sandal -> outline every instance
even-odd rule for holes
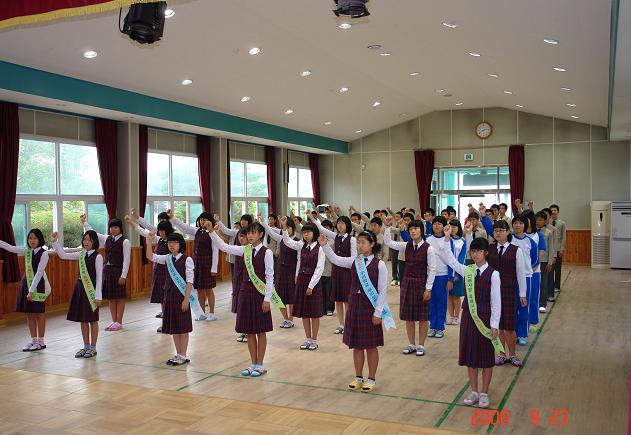
[[[86,349],[84,348],[82,349],[81,349],[75,354],[75,358],[83,358],[86,352]]]
[[[87,358],[91,358],[97,355],[97,351],[92,349],[87,349],[85,352],[83,357],[87,359]]]
[[[254,371],[255,370],[253,366],[251,366],[247,368],[243,370],[242,369],[241,375],[244,376],[251,376]]]
[[[158,327],[160,328],[157,328],[156,332],[158,333],[162,333],[162,327]]]
[[[363,381],[361,381],[356,378],[349,385],[348,383],[348,388],[353,391],[360,390],[361,390],[364,384]]]
[[[513,356],[509,358],[510,365],[511,364],[516,367],[521,367],[523,366],[523,362],[518,358],[515,356]]]
[[[363,393],[367,393],[372,392],[376,385],[374,382],[367,382],[365,383],[364,383],[361,389],[362,394]]]
[[[166,364],[171,366],[175,366],[178,365],[177,358],[177,356],[175,356],[167,360]]]
[[[495,358],[495,365],[498,366],[506,364],[508,361],[507,357],[504,355],[500,355]]]
[[[340,326],[336,327],[336,328],[334,332],[334,334],[343,334],[344,330],[345,329],[341,326]]]
[[[430,329],[428,332],[427,337],[435,337],[436,333],[436,330],[434,329]]]
[[[444,336],[444,332],[441,330],[436,330],[434,337],[437,338],[443,338]]]
[[[318,349],[318,345],[317,341],[311,341],[308,347],[309,352],[310,351],[313,351]]]
[[[247,339],[246,334],[242,334],[238,337],[237,337],[236,341],[239,342],[247,342]]]
[[[161,312],[157,314],[156,313],[155,318],[163,318],[163,313]]]
[[[260,366],[255,368],[254,369],[251,373],[251,377],[259,377],[267,373],[267,371],[264,367]]]
[[[405,355],[407,355],[412,354],[416,352],[416,350],[415,346],[412,345],[408,345],[407,347],[403,349],[402,353]]]

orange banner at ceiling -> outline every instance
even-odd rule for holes
[[[0,0],[0,29],[4,29],[16,26],[44,22],[62,18],[93,14],[117,9],[137,3],[149,3],[158,1],[160,0]]]

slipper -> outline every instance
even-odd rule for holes
[[[516,367],[521,367],[523,366],[523,362],[518,358],[515,356],[513,356],[509,358],[510,365],[511,364]]]
[[[368,383],[364,383],[361,389],[362,394],[363,393],[367,393],[372,392],[376,385],[375,383],[366,382]]]
[[[267,370],[261,366],[257,367],[251,372],[251,377],[259,377],[267,373]]]
[[[348,383],[348,388],[353,391],[360,390],[363,386],[364,385],[363,381],[359,381],[356,377],[349,385]]]
[[[502,365],[506,364],[508,360],[506,356],[504,355],[500,355],[495,358],[495,365],[499,366]]]
[[[254,370],[254,368],[255,367],[251,366],[247,368],[243,370],[242,369],[241,375],[244,376],[251,376]]]
[[[342,334],[344,332],[344,328],[340,326],[336,327],[336,328],[334,332],[334,334]]]

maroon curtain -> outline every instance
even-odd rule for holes
[[[197,135],[197,148],[198,166],[200,190],[202,204],[204,211],[211,211],[212,205],[211,176],[211,150],[210,137],[207,136]]]
[[[431,188],[431,183],[434,167],[434,150],[417,150],[414,152],[416,179],[419,197],[420,214],[421,214],[429,207]]]
[[[313,200],[317,206],[321,203],[320,185],[319,176],[319,156],[316,154],[309,154],[309,165],[311,173],[311,177],[313,193]]]
[[[112,120],[96,118],[95,121],[95,138],[101,182],[104,198],[110,220],[116,217],[117,207],[117,187],[118,183],[117,152],[117,122]]]
[[[271,146],[265,146],[265,155],[267,167],[268,200],[268,205],[269,213],[276,213],[276,182],[275,171],[276,167],[275,162],[276,162],[275,155],[275,148]]]
[[[148,142],[148,130],[147,126],[141,125],[139,127],[139,203],[139,208],[138,212],[141,217],[145,217],[145,212],[147,196],[147,176]],[[146,241],[145,237],[140,236],[140,245],[144,252]],[[145,255],[141,255],[143,265],[149,263]]]
[[[19,127],[18,108],[17,104],[4,102],[0,102],[0,169],[3,181],[0,187],[0,238],[9,244],[16,245],[12,226],[12,220],[15,204],[17,183],[19,148]],[[20,280],[20,274],[18,265],[17,256],[4,250],[0,250],[0,257],[3,261],[3,276],[4,282],[16,282]]]
[[[524,196],[525,167],[524,152],[524,145],[513,145],[509,147],[509,154],[508,158],[511,201],[513,216],[515,216],[520,213],[514,203],[515,198],[523,200]]]

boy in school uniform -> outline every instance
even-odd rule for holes
[[[557,250],[556,261],[553,271],[554,277],[554,294],[551,298],[553,302],[556,298],[556,293],[561,292],[561,283],[562,263],[564,255],[566,239],[566,223],[559,218],[559,205],[554,204],[549,207],[551,212],[551,223],[555,230],[555,238],[554,243]]]
[[[333,316],[335,308],[335,303],[330,296],[331,284],[332,264],[328,257],[325,262],[324,270],[321,277],[320,281],[324,297],[324,311],[326,316]],[[321,223],[322,227],[330,231],[333,231],[333,225],[331,221],[325,218]],[[335,244],[335,240],[328,239],[329,246],[334,249]]]
[[[548,293],[551,290],[549,284],[549,278],[556,259],[556,251],[554,245],[554,230],[548,227],[548,215],[545,211],[536,212],[536,224],[539,231],[545,240],[546,248],[541,260],[541,281],[539,303],[539,313],[546,313],[547,310],[546,305],[547,305]]]
[[[423,216],[424,221],[425,225],[425,234],[428,235],[432,234],[433,230],[433,222],[435,215],[435,211],[434,209],[430,207],[431,208],[427,208]]]
[[[500,203],[499,206],[499,219],[506,221],[510,225],[512,221],[512,219],[506,214],[507,212],[508,207],[506,203]]]
[[[389,257],[391,261],[392,273],[392,280],[390,285],[395,286],[400,285],[398,264],[399,262],[399,251],[391,248],[387,248],[389,251]],[[401,220],[403,216],[401,212],[392,213],[392,211],[388,209],[389,211],[389,216],[394,216],[394,221],[397,222]],[[398,230],[391,230],[391,236],[393,241],[398,241],[399,237]],[[387,215],[385,221],[386,228],[388,227],[387,220]],[[385,244],[383,249],[386,249]]]
[[[449,271],[446,263],[437,257],[436,266],[436,271],[432,291],[432,297],[429,302],[429,315],[430,321],[428,337],[443,338],[445,329],[445,321],[448,303],[448,291]],[[443,229],[447,224],[447,220],[442,216],[438,216],[434,218],[432,225],[432,233],[426,236],[426,241],[437,251],[442,246],[444,235]]]

